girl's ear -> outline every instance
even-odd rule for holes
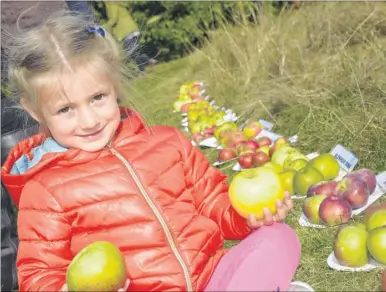
[[[30,104],[30,103],[27,102],[26,99],[22,97],[20,100],[21,105],[31,116],[34,119],[40,123],[41,123],[41,121],[38,114],[37,113]]]

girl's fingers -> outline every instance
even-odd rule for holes
[[[273,216],[269,209],[268,208],[264,208],[263,213],[264,211],[264,225],[272,225],[274,221],[273,220]]]
[[[293,208],[293,202],[291,196],[287,190],[285,193],[285,195],[284,202],[286,206],[289,209],[287,210],[292,210]]]
[[[275,215],[276,222],[282,221],[287,215],[288,210],[287,209],[279,199],[276,203],[277,209],[277,213]]]

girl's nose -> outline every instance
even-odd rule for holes
[[[79,117],[80,123],[80,127],[85,130],[90,130],[95,129],[99,126],[100,122],[97,115],[96,114],[92,109],[85,109],[79,112],[80,116]]]

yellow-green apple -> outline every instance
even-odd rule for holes
[[[237,157],[236,153],[231,149],[230,149],[224,148],[226,149],[221,149],[218,154],[218,158],[217,160],[222,162],[223,161],[227,161]]]
[[[256,121],[251,121],[247,123],[243,129],[243,132],[247,139],[250,140],[254,139],[263,129],[263,127],[261,123]]]
[[[323,174],[325,180],[330,180],[334,179],[338,176],[340,168],[339,164],[337,160],[334,156],[329,153],[323,153],[309,161],[308,165],[317,169],[319,172]]]
[[[253,167],[253,153],[246,153],[248,154],[241,155],[238,160],[238,161],[240,165],[243,169],[247,169]]]
[[[273,170],[278,174],[282,172],[283,170],[280,166],[276,164],[271,161],[270,161],[266,163],[261,167],[269,168]]]
[[[315,196],[306,198],[303,203],[303,213],[310,223],[315,224],[320,224],[321,220],[319,216],[319,210],[320,206],[323,201],[328,196],[324,195],[318,195],[320,196]]]
[[[294,148],[287,146],[283,146],[275,151],[272,156],[271,161],[283,167],[285,159],[292,153],[294,153],[298,151]]]
[[[314,184],[310,186],[307,192],[307,197],[315,196],[320,195],[322,194],[328,196],[335,195],[339,194],[337,192],[337,187],[338,183],[335,181],[321,181],[321,182]]]
[[[288,155],[284,161],[283,166],[284,169],[287,169],[291,163],[295,160],[302,159],[307,161],[308,163],[309,159],[306,155],[305,155],[297,151]]]
[[[324,199],[320,206],[319,211],[319,216],[324,224],[330,226],[348,222],[351,217],[352,213],[352,209],[349,203],[340,196],[332,195]]]
[[[371,215],[366,221],[366,227],[368,231],[370,231],[374,229],[382,226],[386,226],[386,209],[379,209],[374,212]]]
[[[374,259],[380,263],[384,265],[386,265],[386,226],[382,226],[369,231],[367,243],[367,247],[369,252]]]
[[[314,168],[310,167],[306,167],[301,170],[297,171],[297,173],[295,174],[293,183],[294,189],[295,194],[306,196],[309,188],[314,184],[320,182],[324,179],[322,174],[317,170]]]
[[[279,138],[275,140],[274,145],[275,146],[280,146],[278,147],[282,146],[280,147],[287,145],[288,145],[288,141],[287,138],[283,137],[279,137]]]
[[[372,171],[368,169],[359,169],[361,170],[357,170],[346,175],[345,177],[351,177],[353,176],[358,177],[365,181],[369,189],[371,195],[375,190],[377,185],[376,176],[373,171]]]
[[[375,203],[369,206],[366,210],[364,214],[363,222],[367,227],[368,229],[368,222],[372,215],[379,210],[386,210],[386,201],[379,203]]]
[[[301,169],[305,168],[308,162],[307,160],[300,158],[301,159],[296,159],[292,161],[287,165],[285,169],[291,169],[297,171],[301,170]]]
[[[225,132],[233,131],[238,129],[238,125],[233,122],[225,122],[217,127],[215,132],[214,135],[217,140],[221,139],[220,138],[220,133]]]
[[[66,283],[68,287],[68,291],[117,291],[123,288],[127,279],[127,274],[124,256],[118,248],[110,242],[102,241],[97,241],[88,245],[79,252],[78,252],[69,265],[66,272]]]
[[[354,209],[360,208],[366,205],[369,199],[370,193],[366,183],[361,178],[354,176],[349,177],[345,177],[340,182],[339,180],[337,190],[339,195],[341,195],[351,206]]]
[[[278,174],[271,169],[262,167],[243,170],[235,176],[231,182],[229,189],[229,194],[230,202],[233,207],[239,214],[245,218],[249,218],[250,215],[253,215],[259,220],[264,218],[263,208],[268,208],[273,215],[277,213],[276,200],[284,200],[284,191]]]
[[[263,152],[257,152],[253,154],[252,161],[253,166],[256,167],[261,166],[270,161],[270,157]]]
[[[280,173],[280,178],[283,185],[284,190],[289,192],[291,194],[289,195],[294,195],[293,186],[293,179],[296,173],[296,171],[292,170],[286,170]]]
[[[366,230],[363,226],[359,225],[348,225],[340,229],[337,233],[334,242],[334,253],[335,257],[340,264],[347,267],[361,267],[367,264],[369,259],[367,249],[367,240],[368,234]]]

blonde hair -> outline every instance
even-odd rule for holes
[[[128,65],[125,54],[122,48],[108,32],[104,30],[100,33],[94,22],[85,15],[68,11],[61,11],[51,15],[41,26],[20,33],[11,39],[10,54],[9,53],[11,82],[16,90],[16,95],[32,106],[37,106],[39,87],[46,78],[50,78],[63,70],[73,70],[73,66],[84,64],[92,65],[108,74],[118,91],[118,96],[122,98],[125,82],[132,69]]]

